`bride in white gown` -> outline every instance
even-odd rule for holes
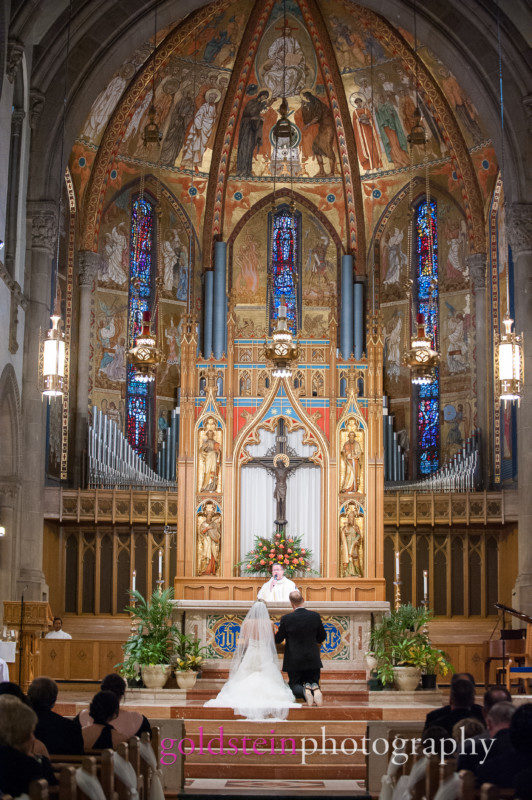
[[[257,601],[252,606],[242,624],[237,646],[233,657],[228,680],[215,698],[206,702],[205,706],[233,708],[235,714],[240,715],[252,720],[261,720],[269,718],[283,719],[287,717],[289,709],[298,707],[292,692],[283,679],[278,663],[270,617],[263,601]]]

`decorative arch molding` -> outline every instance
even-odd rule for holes
[[[373,273],[375,284],[375,295],[378,303],[380,300],[380,245],[382,236],[393,213],[404,200],[408,198],[410,182],[407,182],[392,198],[384,209],[375,226],[369,246],[369,255],[373,254]],[[443,196],[459,210],[462,215],[467,219],[464,209],[460,206],[456,199],[444,188],[430,180],[430,188],[431,194]],[[426,184],[424,178],[417,175],[413,182],[413,203],[425,192]],[[473,244],[470,236],[470,246]]]
[[[340,165],[342,172],[346,218],[347,251],[365,253],[365,237],[363,203],[355,141],[343,88],[331,42],[320,12],[314,0],[297,0],[312,41],[325,82],[327,95],[334,118]],[[258,46],[274,4],[274,0],[267,0],[262,7],[253,10],[244,34],[224,101],[213,149],[212,163],[218,165],[217,171],[211,170],[207,192],[203,244],[206,261],[205,267],[209,268],[212,255],[212,242],[221,237],[223,232],[224,205],[229,168],[234,139],[248,78]]]
[[[349,0],[342,0],[344,7],[359,18],[373,32],[377,39],[389,47],[402,61],[405,67],[412,75],[416,75],[418,83],[425,93],[429,104],[434,110],[441,126],[445,140],[450,149],[464,201],[466,220],[474,252],[483,252],[486,239],[483,200],[472,160],[462,133],[451,108],[443,92],[420,57],[416,54],[401,34],[383,17],[367,8],[356,5]]]
[[[21,442],[21,405],[20,394],[15,370],[11,364],[6,364],[0,377],[0,434],[2,442],[2,456],[0,460],[0,480],[8,478],[15,479],[20,478],[22,465],[21,460],[22,447]],[[7,453],[9,441],[11,452]],[[3,430],[5,425],[9,426],[7,430]],[[6,461],[10,462],[9,466]]]
[[[110,117],[93,164],[85,195],[80,242],[80,250],[97,251],[99,229],[109,174],[116,159],[123,136],[137,105],[152,79],[154,65],[159,70],[164,66],[175,50],[202,31],[211,19],[224,11],[230,4],[231,0],[214,0],[216,1],[194,12],[183,22],[170,32],[132,80]]]

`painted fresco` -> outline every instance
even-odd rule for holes
[[[384,350],[384,365],[385,369],[384,382],[385,393],[392,397],[404,397],[410,395],[410,377],[408,369],[402,365],[403,354],[408,347],[409,333],[409,320],[408,303],[404,301],[399,303],[381,305],[383,324]]]
[[[469,375],[473,369],[474,330],[471,306],[471,294],[467,292],[444,294],[440,295],[440,343],[442,390],[462,387],[464,383],[464,376]]]
[[[467,391],[454,394],[442,393],[441,402],[441,461],[447,461],[459,452],[472,432],[474,427],[473,423],[474,413],[470,395]]]
[[[330,234],[320,220],[310,214],[304,212],[302,228],[302,300],[304,305],[311,306],[323,306],[335,299],[337,286],[338,258],[337,248]]]
[[[249,305],[258,304],[264,306],[266,301],[266,278],[267,226],[264,214],[258,213],[252,217],[239,233],[235,239],[232,252],[232,290],[235,303]]]
[[[100,388],[121,390],[121,386],[125,385],[126,373],[126,354],[128,338],[127,323],[127,295],[122,293],[99,290],[96,294],[94,305],[93,349],[92,358],[94,373],[94,388]]]

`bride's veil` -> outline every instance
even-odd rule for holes
[[[237,671],[249,646],[261,648],[263,659],[271,658],[273,662],[277,663],[277,655],[270,617],[265,603],[257,600],[252,606],[242,623],[237,645],[232,660],[229,676],[233,676]]]

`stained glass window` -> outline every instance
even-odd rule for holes
[[[425,199],[417,206],[415,218],[416,248],[416,263],[417,311],[423,315],[427,334],[431,338],[433,349],[438,350],[438,252],[437,229],[437,205],[435,200],[431,200],[429,213],[427,213],[427,203]],[[440,425],[439,394],[439,370],[436,368],[433,380],[429,384],[421,385],[418,390],[417,403],[417,435],[418,475],[423,476],[429,475],[439,468]]]
[[[155,279],[155,267],[153,255],[155,251],[154,207],[147,197],[135,197],[132,204],[130,242],[129,321],[130,346],[141,328],[143,313],[151,310],[153,300]],[[153,409],[155,393],[153,383],[146,383],[138,380],[132,368],[128,363],[126,381],[126,430],[128,441],[135,450],[149,462],[151,460]]]
[[[269,289],[269,302],[270,330],[274,329],[278,314],[278,310],[282,297],[287,308],[288,325],[292,333],[296,334],[300,323],[300,304],[298,296],[300,253],[300,216],[297,212],[293,213],[286,207],[282,207],[270,218],[271,242]]]

